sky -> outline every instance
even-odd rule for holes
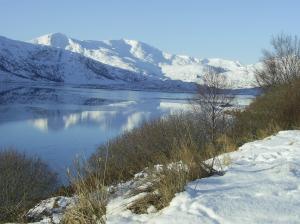
[[[289,34],[300,36],[300,0],[294,0],[174,0],[0,0],[0,35],[13,39],[27,41],[44,34],[60,32],[77,39],[87,40],[132,39],[142,41],[170,53],[182,54],[202,58],[222,58],[232,60],[237,60],[245,64],[256,63],[261,57],[261,49],[269,47],[270,37],[283,32]]]

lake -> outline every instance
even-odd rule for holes
[[[117,90],[94,89],[59,86],[60,87],[46,86],[34,86],[7,88],[1,98],[2,102],[0,105],[0,149],[13,148],[33,155],[37,155],[49,163],[50,166],[60,173],[66,169],[78,155],[88,158],[96,149],[100,145],[112,138],[139,125],[144,121],[157,118],[183,110],[188,110],[190,106],[189,101],[194,95],[190,93],[175,93]],[[244,95],[242,96],[237,96],[235,103],[241,105],[247,105],[253,98],[253,96]]]

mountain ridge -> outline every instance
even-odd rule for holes
[[[164,52],[143,42],[125,39],[100,41],[86,40],[78,40],[67,36],[61,33],[54,33],[45,35],[32,40],[28,42],[19,41],[0,36],[0,81],[20,81],[49,82],[69,84],[92,85],[108,88],[143,89],[152,89],[168,91],[194,91],[196,87],[195,83],[201,84],[202,76],[207,68],[214,69],[228,77],[233,89],[239,89],[254,88],[254,70],[257,65],[251,65],[245,66],[237,61],[233,61],[221,59],[203,59],[182,55],[177,55]]]
[[[179,55],[167,53],[157,48],[140,41],[125,39],[100,41],[88,40],[78,40],[61,33],[53,33],[41,36],[30,41],[31,43],[59,48],[79,53],[85,56],[106,64],[142,74],[159,77],[163,79],[168,78],[174,80],[180,80],[186,82],[196,82],[201,83],[201,77],[207,68],[214,68],[224,73],[233,84],[234,88],[249,88],[254,87],[254,71],[257,64],[249,65],[243,65],[238,61],[232,61],[223,59],[215,58],[210,59],[206,58],[201,59],[185,55]]]
[[[183,90],[190,90],[194,87],[192,85],[181,81],[163,80],[156,77],[147,76],[120,68],[104,64],[91,58],[86,57],[82,54],[48,46],[43,46],[25,42],[10,39],[0,36],[0,81],[21,81],[46,82],[70,84],[98,85],[106,87],[117,88],[140,89],[146,89]]]

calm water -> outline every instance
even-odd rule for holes
[[[141,124],[143,121],[156,118],[182,110],[187,110],[189,107],[188,99],[194,96],[192,94],[176,93],[145,92],[139,91],[103,90],[96,90],[77,88],[62,89],[57,92],[59,96],[64,95],[64,98],[68,98],[68,102],[56,103],[38,100],[25,99],[25,102],[13,102],[0,105],[0,149],[12,147],[30,154],[37,155],[49,162],[52,167],[60,172],[66,169],[72,162],[76,155],[87,157],[93,153],[99,145],[127,130],[129,130]],[[101,98],[101,102],[94,103],[88,105],[82,104],[76,104],[76,99],[82,99],[83,96],[87,98]],[[248,104],[252,97],[243,96],[238,98],[240,104]]]

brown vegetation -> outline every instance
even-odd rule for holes
[[[103,173],[105,163],[107,160],[105,183],[106,185],[113,184],[130,179],[133,175],[147,167],[151,166],[155,164],[160,164],[171,159],[180,144],[190,138],[196,143],[199,154],[206,142],[206,137],[204,129],[200,129],[201,125],[197,123],[196,117],[192,114],[188,113],[187,114],[171,115],[170,116],[149,122],[144,123],[142,126],[124,134],[112,140],[107,144],[99,148],[97,153],[92,156],[90,162],[95,171]]]
[[[246,142],[251,141],[256,139],[260,139],[273,134],[280,130],[299,129],[300,125],[300,81],[294,80],[293,84],[287,84],[274,87],[261,96],[260,96],[243,111],[237,111],[233,113],[235,117],[235,121],[228,135],[232,141],[236,146],[240,146]]]
[[[27,156],[14,150],[2,150],[0,153],[0,222],[18,221],[22,220],[24,213],[36,203],[40,200],[49,197],[52,192],[57,188],[57,181],[56,174],[52,172],[46,164],[38,158]]]
[[[89,165],[84,162],[86,161],[77,160],[74,164],[74,170],[68,172],[70,180],[72,184],[72,190],[76,198],[76,204],[68,209],[64,215],[62,222],[66,224],[84,224],[101,223],[105,223],[106,208],[108,197],[108,193],[107,189],[104,185],[103,181],[103,177],[98,176],[98,174],[94,172],[92,173]]]

